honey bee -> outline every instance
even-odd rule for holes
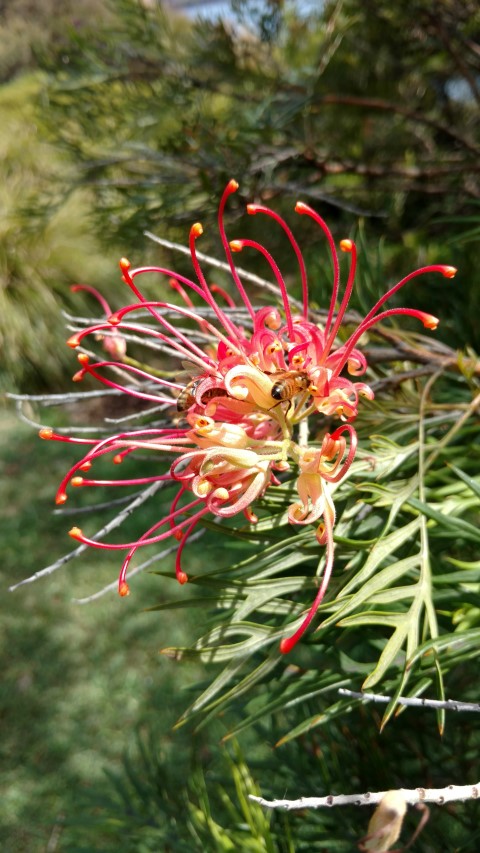
[[[181,391],[177,398],[176,405],[178,412],[186,412],[195,401],[195,396],[197,388],[201,381],[201,377],[196,379],[191,380]]]
[[[297,394],[308,390],[310,383],[307,372],[300,370],[284,370],[272,374],[272,378],[274,382],[270,393],[272,398],[279,402],[289,401]]]
[[[177,411],[182,413],[188,410],[195,402],[196,392],[198,387],[205,377],[204,376],[191,380],[181,391],[176,401]],[[225,389],[213,387],[207,390],[202,395],[201,403],[203,404],[216,397],[224,397],[229,395]]]

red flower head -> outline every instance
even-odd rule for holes
[[[337,335],[348,305],[355,277],[356,245],[350,240],[341,240],[340,249],[350,255],[349,275],[339,307],[339,262],[333,238],[322,217],[300,201],[294,210],[315,220],[329,243],[334,269],[333,288],[326,321],[322,328],[310,318],[306,266],[294,235],[282,218],[266,206],[248,205],[248,214],[269,216],[284,233],[297,258],[302,291],[301,307],[291,298],[276,262],[264,246],[252,240],[227,240],[224,224],[224,210],[228,197],[239,188],[233,179],[227,186],[219,203],[219,231],[241,308],[218,285],[208,285],[195,248],[203,229],[197,222],[190,230],[190,250],[196,281],[159,266],[132,268],[125,258],[120,262],[123,278],[136,299],[113,314],[96,291],[108,319],[74,334],[67,343],[78,349],[87,338],[101,338],[110,359],[95,361],[83,350],[79,355],[80,368],[74,380],[90,375],[112,389],[178,413],[167,426],[126,430],[99,440],[66,438],[44,429],[41,436],[86,445],[88,449],[66,475],[58,490],[57,503],[65,503],[68,486],[135,485],[163,482],[178,486],[169,511],[134,542],[115,544],[90,539],[76,526],[69,533],[75,539],[96,548],[127,551],[119,577],[119,595],[128,595],[127,568],[138,549],[174,536],[178,541],[176,572],[180,584],[188,580],[180,562],[187,539],[203,516],[230,517],[242,512],[249,522],[256,522],[253,505],[279,481],[276,475],[292,466],[298,471],[297,489],[300,500],[289,508],[291,524],[317,524],[317,539],[327,552],[323,578],[313,605],[293,635],[281,641],[281,651],[289,652],[311,622],[327,588],[333,562],[333,532],[335,515],[330,486],[346,476],[355,455],[357,440],[353,424],[361,397],[374,398],[370,387],[357,379],[368,367],[357,345],[364,332],[390,316],[407,314],[420,320],[426,328],[436,328],[437,319],[421,311],[404,308],[380,310],[389,298],[412,279],[432,271],[451,278],[456,270],[441,264],[418,269],[401,280],[380,299],[345,342],[339,344]],[[254,309],[233,259],[233,254],[250,248],[264,255],[275,281],[278,304]],[[99,457],[109,456],[118,464],[139,449],[161,454],[169,461],[149,477],[106,480],[94,480],[89,475]],[[185,386],[174,379],[174,371],[148,367],[127,356],[128,341],[141,342],[162,355],[193,366],[194,376]],[[137,285],[141,276],[153,272],[163,276],[184,301],[183,307],[164,301],[147,301]],[[342,424],[330,434],[326,433],[320,446],[307,446],[299,439],[299,425],[310,416],[338,417]]]

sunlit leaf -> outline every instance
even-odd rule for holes
[[[419,519],[415,519],[403,527],[399,528],[378,541],[374,546],[363,567],[341,591],[339,597],[343,598],[351,592],[357,587],[365,583],[386,558],[390,557],[397,549],[406,542],[411,540],[418,531],[420,523]]]
[[[403,645],[409,629],[409,624],[408,619],[404,618],[400,623],[386,644],[375,668],[363,683],[362,689],[367,690],[371,688],[380,681],[387,670],[392,664]]]

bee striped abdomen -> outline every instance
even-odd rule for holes
[[[273,399],[281,402],[290,400],[298,393],[307,391],[310,383],[306,371],[280,371],[272,376],[275,380],[270,393]]]

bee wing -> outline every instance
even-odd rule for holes
[[[196,364],[187,360],[184,360],[181,362],[184,369],[175,373],[176,381],[181,382],[187,384],[191,381],[203,375],[202,369]]]

